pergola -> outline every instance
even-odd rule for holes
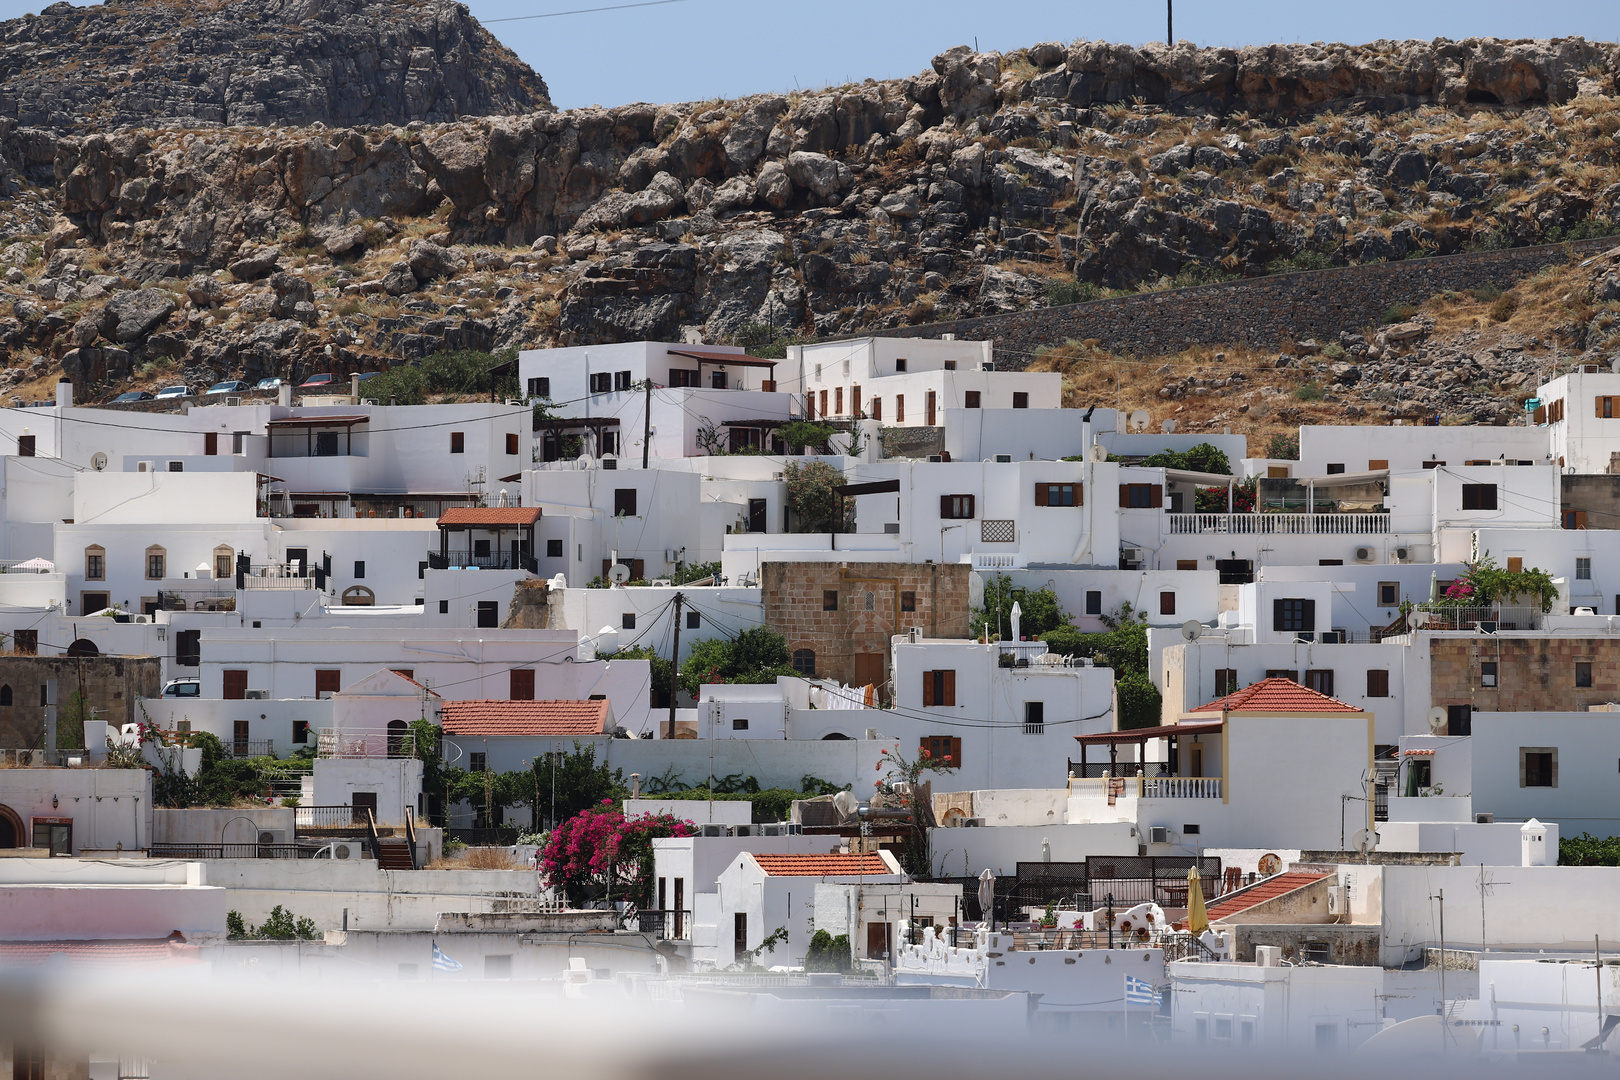
[[[1117,748],[1122,743],[1137,744],[1136,762],[1141,763],[1144,759],[1145,745],[1148,741],[1161,738],[1170,740],[1172,761],[1176,760],[1180,738],[1209,734],[1219,734],[1224,726],[1224,720],[1184,722],[1177,724],[1112,731],[1096,734],[1074,736],[1080,747],[1081,778],[1086,775],[1088,748],[1092,746],[1108,746],[1111,773],[1117,775]]]

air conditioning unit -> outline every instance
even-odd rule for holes
[[[704,823],[699,825],[699,835],[706,837],[720,837],[728,835],[728,827],[722,824],[714,823]]]
[[[755,830],[759,827],[751,824],[739,824],[734,827],[734,835],[740,837],[751,837],[757,835]]]
[[[982,817],[965,818],[961,822],[960,827],[984,827],[986,819]]]
[[[995,463],[1011,463],[1012,459],[1011,455],[1007,454],[997,454],[994,459]]]
[[[1301,631],[1296,633],[1295,643],[1314,643],[1317,636],[1315,632]]]
[[[782,836],[788,835],[788,829],[789,827],[787,823],[772,823],[758,826],[760,831],[760,835],[769,837]]]
[[[1474,818],[1476,824],[1494,824],[1494,813],[1475,813]]]
[[[241,396],[227,396],[224,403],[228,406],[240,406],[242,402]]]
[[[250,689],[244,689],[244,700],[268,700],[269,696],[267,689]]]
[[[1374,548],[1364,546],[1355,548],[1355,561],[1359,563],[1372,563],[1376,561],[1376,552]]]
[[[1413,553],[1411,547],[1397,547],[1395,550],[1395,559],[1397,563],[1409,563],[1413,561]]]
[[[1154,844],[1169,844],[1169,829],[1165,826],[1151,826],[1149,829],[1149,843]]]
[[[266,830],[259,830],[257,842],[260,845],[274,845],[285,844],[288,842],[285,830]]]
[[[1350,887],[1346,885],[1338,885],[1329,889],[1328,900],[1328,915],[1344,915],[1350,913]]]
[[[362,841],[353,840],[349,841],[334,841],[323,848],[321,854],[317,857],[323,857],[338,860],[350,860],[357,861],[367,858],[366,844]]]
[[[617,458],[612,455],[604,455],[600,460],[600,466],[603,470],[610,471],[616,471],[617,467]]]
[[[153,621],[150,615],[138,614],[133,617],[134,622],[138,624],[149,624]]]
[[[930,462],[940,462],[943,460],[942,455],[929,455],[927,460]]]
[[[137,472],[152,472],[156,471],[154,462],[150,461],[141,461],[137,463]]]
[[[1120,557],[1122,562],[1129,563],[1140,564],[1144,557],[1142,548],[1134,546],[1122,546],[1120,549]]]
[[[900,532],[900,523],[896,522],[884,523],[884,533],[887,535],[898,535]]]
[[[870,741],[874,741],[878,739],[878,730],[875,728],[866,728],[864,735],[865,740]]]
[[[46,755],[44,749],[18,749],[13,752],[13,760],[15,765],[19,767],[43,767],[46,763]]]
[[[1257,967],[1276,968],[1281,966],[1281,946],[1274,946],[1256,945],[1255,950],[1255,963]]]
[[[1320,643],[1327,644],[1331,644],[1344,643],[1345,634],[1344,631],[1323,631],[1319,636]]]
[[[379,402],[375,399],[369,399],[361,398],[360,404],[364,406],[376,406]]]
[[[1497,633],[1498,625],[1497,621],[1480,621],[1477,625],[1478,632],[1482,634],[1493,634]]]

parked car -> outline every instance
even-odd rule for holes
[[[278,377],[267,377],[260,380],[255,384],[254,389],[259,391],[276,390],[282,385],[283,380]]]
[[[196,678],[179,678],[170,680],[165,685],[162,692],[162,697],[200,697],[200,680]]]
[[[213,385],[205,392],[209,395],[222,394],[239,394],[249,390],[249,384],[242,380],[224,380]]]
[[[147,391],[131,391],[119,395],[113,399],[112,403],[127,403],[147,401],[154,399],[154,395]]]
[[[332,387],[337,379],[333,373],[322,373],[314,375],[299,385],[299,389],[328,389]]]
[[[194,396],[191,391],[190,387],[183,385],[176,385],[163,388],[156,393],[155,399],[159,400],[190,397]]]
[[[362,372],[358,376],[359,381],[363,382],[380,376],[383,373],[376,371]]]

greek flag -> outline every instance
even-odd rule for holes
[[[1125,1000],[1128,1005],[1140,1005],[1157,1006],[1162,1003],[1162,995],[1156,992],[1150,983],[1128,975],[1125,978]]]
[[[447,955],[439,948],[436,941],[433,945],[433,967],[434,971],[454,972],[462,970],[464,966]]]

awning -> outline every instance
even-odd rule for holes
[[[369,422],[369,417],[362,415],[336,415],[318,418],[307,418],[303,417],[276,419],[268,421],[269,428],[281,428],[329,426],[351,426]]]
[[[1354,473],[1338,473],[1319,476],[1292,478],[1293,482],[1303,486],[1313,486],[1318,488],[1376,483],[1387,479],[1390,474],[1388,469]]]
[[[1224,725],[1222,721],[1185,723],[1107,732],[1097,734],[1073,736],[1077,741],[1088,745],[1130,743],[1142,742],[1149,739],[1219,733]]]
[[[705,363],[751,367],[774,368],[779,361],[751,357],[744,353],[737,354],[702,350],[680,350],[672,349],[667,351],[668,355],[685,357]]]
[[[834,493],[843,497],[849,497],[882,493],[896,493],[900,491],[900,481],[896,479],[881,481],[841,485],[834,488]]]
[[[1167,480],[1192,484],[1196,486],[1226,488],[1229,484],[1240,483],[1240,478],[1231,475],[1215,474],[1185,470],[1165,468],[1164,472]]]

